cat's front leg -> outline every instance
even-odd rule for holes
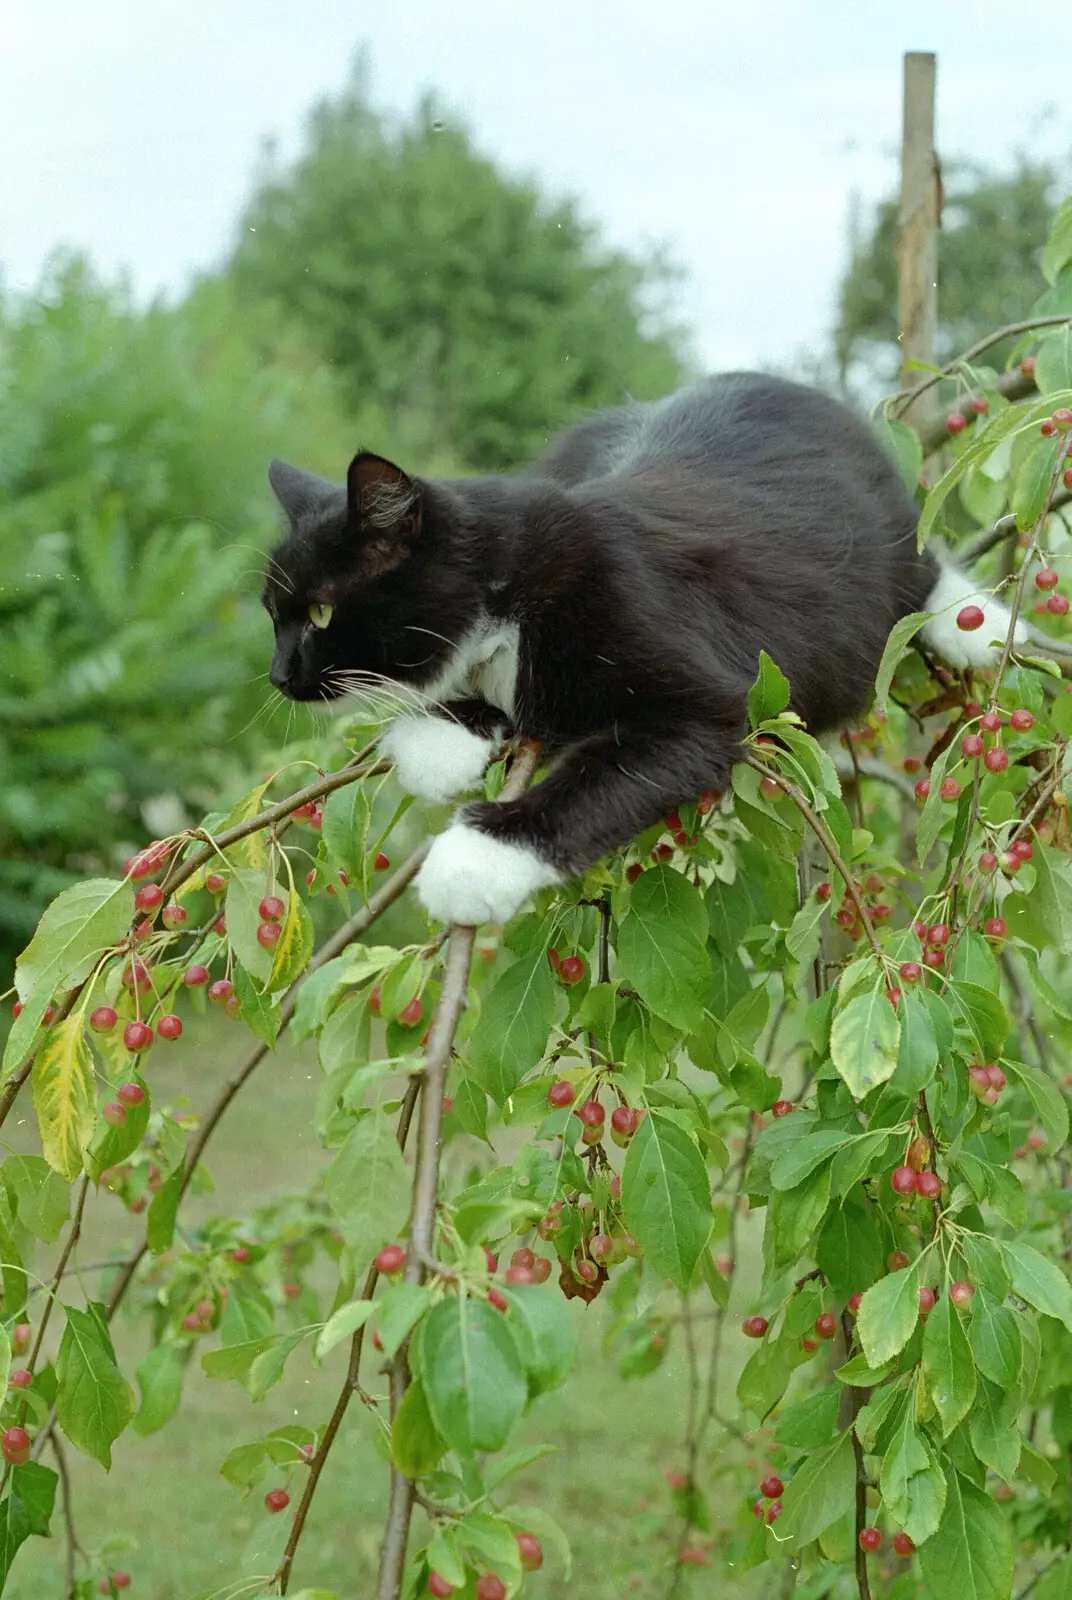
[[[398,781],[408,793],[431,802],[446,802],[479,786],[489,761],[501,742],[508,724],[502,712],[481,701],[458,701],[444,706],[442,714],[405,714],[395,719],[379,742],[380,753],[392,759]]]
[[[445,833],[436,838],[416,882],[421,901],[433,916],[449,923],[506,922],[535,891],[581,874],[610,850],[623,846],[677,804],[724,785],[737,754],[742,723],[731,713],[702,722],[683,723],[671,733],[618,729],[589,737],[567,750],[546,779],[519,798],[502,804],[477,803],[464,809]]]

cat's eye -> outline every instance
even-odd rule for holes
[[[318,629],[326,629],[331,621],[333,610],[332,604],[326,603],[312,603],[309,608],[308,616],[312,625]]]

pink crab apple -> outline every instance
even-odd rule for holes
[[[281,1488],[269,1491],[264,1498],[265,1507],[272,1513],[278,1513],[286,1509],[290,1502],[290,1497],[286,1490]]]
[[[768,1319],[760,1315],[753,1315],[745,1319],[741,1329],[747,1337],[757,1339],[762,1338],[766,1333],[769,1325]]]

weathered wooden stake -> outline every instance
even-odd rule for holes
[[[940,170],[935,147],[935,107],[936,55],[925,52],[907,52],[904,57],[901,189],[897,239],[899,299],[899,339],[902,354],[901,387],[913,388],[925,374],[906,366],[912,359],[934,364],[936,355],[938,288],[937,250],[941,200]],[[910,418],[918,428],[936,410],[936,390],[932,389],[909,409]]]

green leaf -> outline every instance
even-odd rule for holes
[[[458,1294],[437,1303],[423,1325],[420,1347],[421,1377],[425,1387],[430,1415],[439,1434],[464,1457],[480,1450],[501,1450],[519,1417],[527,1397],[527,1385],[518,1346],[507,1317],[484,1301]]]
[[[185,1177],[185,1166],[181,1161],[170,1174],[150,1202],[147,1219],[147,1242],[151,1253],[158,1255],[169,1249],[173,1241],[178,1208],[182,1194]]]
[[[831,1029],[830,1050],[833,1063],[855,1099],[860,1100],[876,1086],[887,1081],[897,1069],[900,1038],[900,1023],[883,985],[866,994],[858,995],[835,1015]]]
[[[522,1079],[542,1058],[553,1021],[555,990],[545,944],[538,938],[531,949],[501,976],[485,1000],[469,1045],[470,1072],[500,1107]]]
[[[377,1326],[385,1357],[390,1360],[428,1307],[431,1299],[430,1290],[423,1286],[403,1282],[399,1282],[388,1287],[379,1305]]]
[[[1044,394],[1072,387],[1072,329],[1067,325],[1049,332],[1042,339],[1035,359],[1035,380],[1040,392]]]
[[[297,892],[291,891],[285,894],[287,910],[281,924],[282,930],[281,937],[272,954],[271,969],[266,988],[272,992],[287,988],[302,975],[313,953],[315,936],[312,918],[301,897]],[[270,1044],[275,1041],[267,1039]]]
[[[868,1287],[876,1281],[884,1269],[886,1253],[873,1212],[848,1197],[841,1206],[831,1210],[815,1243],[815,1259],[837,1294],[844,1300],[859,1289]]]
[[[67,1306],[65,1327],[56,1361],[58,1418],[60,1426],[74,1445],[109,1469],[111,1465],[111,1445],[132,1419],[136,1408],[132,1389],[118,1370],[106,1335],[102,1316]]]
[[[533,1398],[561,1386],[569,1376],[575,1362],[577,1342],[573,1321],[566,1301],[557,1294],[547,1295],[534,1285],[512,1287],[505,1291],[512,1308],[511,1320],[528,1383],[529,1397]]]
[[[938,1045],[931,1014],[923,1000],[915,993],[905,992],[897,1012],[901,1026],[897,1069],[891,1081],[891,1088],[913,1099],[933,1081],[939,1058]]]
[[[1022,1362],[1022,1338],[1015,1314],[985,1287],[978,1286],[971,1304],[971,1314],[968,1324],[969,1343],[979,1372],[1003,1389],[1010,1390],[1018,1383]]]
[[[898,665],[903,658],[913,638],[933,616],[931,612],[915,612],[902,617],[894,626],[889,635],[880,663],[876,679],[874,706],[876,712],[883,713],[887,712],[889,690]]]
[[[776,717],[788,706],[790,697],[790,685],[788,680],[766,651],[761,650],[759,657],[759,674],[748,693],[747,706],[750,726],[753,730],[769,719]]]
[[[1005,1064],[1009,1074],[1020,1082],[1027,1094],[1037,1118],[1046,1132],[1049,1155],[1055,1155],[1068,1140],[1069,1120],[1067,1101],[1050,1077],[1040,1069],[1015,1060],[1008,1060]]]
[[[240,1003],[242,1019],[254,1035],[271,1048],[275,1045],[281,1025],[281,1014],[279,1006],[256,983],[240,962],[236,961],[233,966],[232,975],[235,993]]]
[[[938,1458],[916,1424],[914,1399],[909,1393],[884,1456],[879,1482],[879,1487],[891,1519],[919,1545],[932,1536],[938,1529],[946,1502],[947,1486]]]
[[[187,1356],[185,1351],[174,1341],[165,1341],[153,1348],[143,1359],[136,1370],[141,1396],[141,1403],[133,1422],[134,1432],[144,1436],[159,1430],[172,1418],[181,1402],[182,1388]]]
[[[568,1583],[572,1573],[572,1561],[569,1543],[558,1524],[541,1508],[534,1507],[508,1506],[498,1514],[519,1530],[533,1534],[547,1551],[551,1552],[562,1569],[563,1581]]]
[[[233,1380],[245,1383],[254,1362],[283,1339],[284,1335],[271,1333],[258,1338],[227,1345],[201,1355],[201,1366],[206,1375],[213,1379]]]
[[[947,1001],[954,1016],[971,1036],[983,1060],[993,1061],[1000,1057],[1009,1029],[1008,1017],[998,997],[978,985],[952,980],[947,991]]]
[[[970,1409],[976,1393],[976,1372],[969,1341],[956,1307],[947,1293],[941,1295],[927,1319],[923,1334],[922,1367],[930,1394],[940,1418],[944,1438],[949,1435]]]
[[[1002,440],[1014,431],[1027,428],[1036,414],[1041,418],[1053,405],[1044,405],[1024,408],[1010,406],[992,416],[981,430],[976,424],[976,435],[969,445],[961,449],[953,463],[928,493],[919,525],[918,542],[920,550],[926,545],[937,521],[938,514],[945,500],[968,470],[991,454]]]
[[[354,885],[365,881],[371,814],[370,796],[363,782],[357,781],[333,792],[324,800],[322,818],[322,836],[325,847],[333,863],[346,872]]]
[[[77,1012],[51,1026],[37,1051],[32,1070],[33,1101],[45,1158],[55,1171],[71,1183],[82,1172],[84,1150],[92,1137],[96,1123],[96,1092],[93,1060],[83,1033],[83,1019]]]
[[[292,1352],[308,1335],[309,1329],[301,1329],[274,1341],[270,1348],[259,1353],[250,1364],[246,1380],[246,1387],[252,1401],[256,1402],[264,1398],[267,1393],[282,1377],[287,1359]]]
[[[907,1268],[889,1273],[865,1292],[857,1316],[857,1334],[870,1366],[877,1367],[890,1360],[902,1350],[914,1331],[919,1317],[920,1270],[918,1260]]]
[[[264,1441],[259,1440],[237,1447],[228,1453],[220,1467],[221,1475],[236,1487],[247,1492],[261,1482],[268,1467],[269,1459]]]
[[[321,1359],[342,1340],[350,1337],[365,1324],[376,1308],[376,1303],[368,1300],[356,1300],[342,1306],[332,1314],[321,1330],[315,1346],[316,1358]]]
[[[0,1590],[5,1586],[14,1558],[23,1542],[30,1536],[48,1537],[58,1478],[54,1471],[35,1462],[29,1462],[12,1468],[10,1493],[0,1502]]]
[[[416,1379],[408,1387],[391,1427],[390,1444],[392,1462],[397,1471],[405,1477],[415,1480],[424,1477],[436,1467],[449,1446],[437,1431],[430,1411],[424,1384]]]
[[[945,1509],[937,1534],[920,1548],[919,1561],[928,1587],[934,1595],[956,1595],[959,1600],[1010,1600],[1014,1575],[1014,1557],[1008,1525],[995,1500],[949,1465],[946,1472],[947,1496]]]
[[[969,1434],[973,1448],[978,1458],[1012,1485],[1019,1465],[1021,1440],[1017,1422],[1018,1394],[1010,1395],[983,1377],[969,1421]]]
[[[55,1242],[70,1216],[70,1188],[41,1156],[13,1154],[7,1157],[0,1169],[12,1208],[19,1224],[35,1237],[47,1243]]]
[[[843,1146],[850,1142],[852,1136],[840,1128],[820,1127],[799,1139],[775,1159],[771,1169],[771,1181],[775,1188],[784,1190],[794,1188]]]
[[[1001,1241],[1001,1247],[1013,1291],[1037,1310],[1056,1318],[1072,1331],[1072,1287],[1059,1267],[1030,1246],[1017,1241]]]
[[[1055,284],[1063,269],[1072,259],[1072,203],[1065,201],[1054,216],[1043,251],[1040,265],[1043,276],[1050,285]]]
[[[263,868],[237,866],[232,869],[226,895],[225,910],[228,941],[246,972],[262,985],[267,985],[273,971],[273,954],[258,943],[257,931],[261,921],[259,905],[267,890],[266,876]]]
[[[651,1112],[643,1119],[628,1148],[622,1179],[622,1203],[628,1225],[638,1241],[646,1259],[657,1273],[670,1278],[681,1290],[687,1291],[713,1227],[713,1214],[707,1166],[689,1135],[665,1114]]]
[[[372,1111],[356,1123],[325,1175],[325,1187],[328,1201],[340,1219],[342,1230],[349,1243],[367,1258],[401,1231],[409,1208],[410,1176],[399,1148],[392,1120],[384,1111]]]
[[[885,412],[880,412],[872,418],[872,425],[880,443],[894,461],[900,472],[905,486],[913,497],[916,493],[922,471],[923,455],[921,442],[915,431],[900,419]]]
[[[1064,454],[1064,439],[1059,433],[1049,438],[1041,438],[1029,451],[1016,474],[1011,495],[1011,508],[1019,531],[1026,531],[1036,524],[1043,513],[1054,475],[1058,458]]]
[[[134,892],[129,882],[105,879],[88,879],[64,891],[47,907],[29,944],[16,961],[16,989],[26,1009],[12,1025],[5,1048],[3,1066],[5,1078],[28,1052],[45,1008],[57,990],[72,987],[88,976],[100,954],[124,939],[134,912]]]
[[[783,1511],[771,1531],[779,1549],[789,1552],[808,1544],[840,1518],[848,1514],[854,1506],[856,1471],[851,1435],[847,1431],[803,1461],[786,1487],[782,1497]]]
[[[681,874],[662,863],[645,871],[632,888],[628,909],[618,926],[616,944],[619,967],[652,1011],[672,1025],[692,1032],[699,1030],[703,1019],[704,1005],[712,974],[707,947],[708,917],[699,891]]]
[[[791,1449],[807,1450],[824,1445],[829,1441],[836,1428],[840,1397],[838,1390],[831,1386],[782,1410],[778,1417],[774,1435],[775,1441]]]

